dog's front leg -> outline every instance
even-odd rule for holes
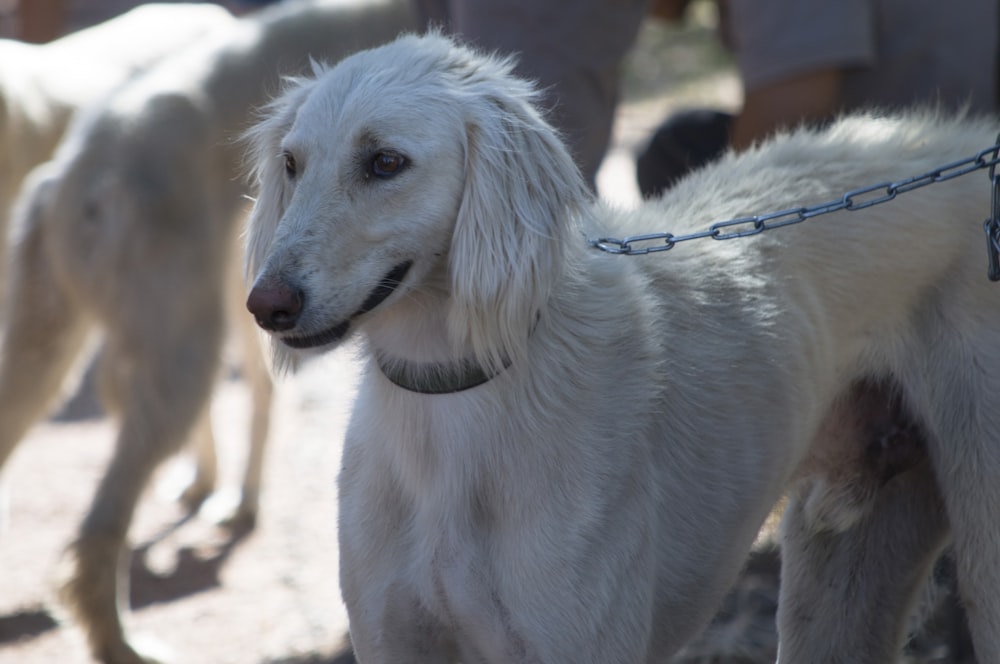
[[[455,664],[458,656],[442,624],[427,608],[414,584],[422,582],[427,572],[416,562],[413,548],[401,535],[413,530],[408,524],[409,510],[393,491],[380,492],[387,486],[380,468],[372,468],[362,462],[366,445],[352,446],[348,435],[340,478],[340,509],[338,535],[340,554],[340,584],[349,619],[351,641],[356,659],[362,664]],[[376,504],[383,508],[378,514],[368,515],[368,507]]]
[[[237,531],[254,526],[258,513],[264,466],[264,459],[270,427],[273,392],[273,383],[253,317],[247,316],[243,302],[245,297],[242,273],[235,269],[230,269],[226,302],[228,320],[239,334],[240,364],[243,378],[250,388],[251,404],[251,417],[249,433],[249,446],[241,487],[235,490],[229,489],[215,492],[203,505],[200,514],[209,520]],[[232,268],[239,263],[233,259]]]
[[[270,429],[272,401],[274,387],[256,328],[250,317],[242,315],[239,324],[242,337],[242,367],[245,378],[250,387],[252,408],[252,417],[250,425],[250,446],[243,477],[241,494],[238,506],[228,519],[228,523],[235,525],[252,524],[256,521],[263,474],[265,449]]]
[[[925,463],[898,475],[881,487],[870,512],[845,532],[821,531],[807,517],[802,502],[793,496],[786,511],[783,526],[781,587],[778,613],[779,663],[852,664],[882,664],[899,659],[908,614],[916,595],[947,538],[948,524],[930,467]]]
[[[348,605],[351,637],[355,657],[360,664],[395,664],[401,662],[412,664],[456,664],[459,655],[449,643],[436,620],[421,607],[415,596],[398,592],[390,588],[379,602],[372,604],[368,601],[365,608]]]

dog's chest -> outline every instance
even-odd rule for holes
[[[503,544],[513,538],[518,526],[503,518],[513,499],[500,488],[497,475],[510,472],[493,453],[526,436],[516,436],[516,426],[486,427],[476,426],[483,420],[496,421],[498,407],[466,398],[456,405],[456,399],[421,401],[418,409],[404,398],[378,409],[358,411],[351,427],[357,438],[349,437],[348,448],[359,451],[343,469],[350,477],[368,477],[367,487],[391,483],[395,516],[387,532],[396,533],[391,546],[381,548],[386,568],[400,575],[399,589],[409,588],[440,629],[462,652],[461,662],[529,662],[532,648],[515,623],[519,611],[510,604],[510,570],[501,565]],[[342,493],[341,500],[358,505],[375,503],[372,493],[365,497]],[[365,530],[352,531],[350,538],[365,538]],[[379,413],[394,412],[393,418],[377,417]]]
[[[427,580],[423,588],[424,601],[459,647],[462,661],[509,662],[526,662],[532,660],[528,655],[529,648],[513,623],[511,609],[505,604],[498,580],[487,556],[483,542],[467,535],[449,534],[435,538],[433,547],[423,552],[419,559],[423,561],[426,572],[419,577]]]
[[[494,529],[501,527],[491,515],[491,492],[478,481],[445,488],[440,481],[436,492],[424,493],[425,500],[412,503],[412,531],[419,534],[411,543],[411,579],[416,579],[422,603],[434,615],[462,652],[461,661],[504,662],[526,662],[526,647],[512,622],[512,611],[505,599],[504,577],[495,557],[499,548],[497,539],[505,538]]]

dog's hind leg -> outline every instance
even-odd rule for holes
[[[942,430],[951,432],[950,436],[942,435],[932,451],[939,483],[947,508],[953,536],[959,594],[964,606],[977,661],[982,662],[1000,662],[1000,522],[997,512],[1000,501],[1000,414],[994,401],[1000,390],[1000,376],[989,376],[972,396],[965,390],[965,398],[979,399],[977,404],[959,404],[961,389],[950,389],[948,397],[941,399],[944,414],[952,420]],[[975,366],[990,366],[985,362],[976,362]],[[996,349],[979,346],[991,352]]]
[[[967,467],[962,473],[955,473],[942,483],[953,531],[959,593],[965,610],[977,661],[982,662],[1000,662],[1000,535],[997,530],[997,507],[1000,503],[1000,473],[995,462],[986,461]],[[964,442],[952,441],[957,446]]]
[[[1000,520],[997,513],[1000,502],[1000,409],[997,405],[1000,381],[1000,311],[994,306],[997,286],[983,279],[974,260],[967,260],[960,267],[968,273],[955,278],[955,283],[968,284],[968,291],[942,290],[938,299],[930,300],[929,315],[919,320],[923,334],[912,368],[916,378],[910,382],[923,389],[914,392],[914,406],[924,415],[930,434],[927,438],[928,453],[947,512],[952,534],[958,593],[963,603],[977,661],[984,663],[1000,662]]]
[[[245,325],[250,330],[244,348],[244,375],[250,386],[251,400],[250,446],[242,486],[242,493],[239,506],[233,517],[236,524],[252,524],[257,516],[262,479],[265,450],[270,429],[273,383],[267,366],[263,357],[256,331]]]
[[[218,492],[210,498],[202,508],[202,515],[214,522],[237,530],[254,527],[258,513],[266,446],[270,430],[273,383],[265,357],[259,330],[244,306],[246,290],[242,272],[238,269],[230,269],[228,277],[227,319],[239,343],[242,377],[249,387],[251,419],[249,429],[249,444],[242,483],[239,490]],[[229,265],[234,268],[241,264],[234,255]]]
[[[216,442],[212,428],[210,408],[205,408],[199,417],[190,436],[190,447],[194,453],[195,462],[193,472],[188,482],[179,493],[179,501],[192,512],[196,511],[212,493],[216,486],[218,475],[218,459]]]
[[[925,461],[888,480],[873,496],[868,511],[844,531],[818,530],[799,495],[792,495],[783,522],[781,586],[778,611],[779,659],[780,663],[879,664],[898,660],[903,643],[908,614],[940,550],[947,542],[948,524],[929,464]]]
[[[135,329],[118,338],[109,335],[103,386],[121,411],[121,426],[114,455],[75,542],[69,548],[60,595],[84,630],[94,656],[106,663],[131,664],[145,662],[126,640],[117,603],[127,597],[127,563],[126,536],[137,503],[158,464],[181,447],[206,405],[217,373],[221,344],[221,316],[210,308],[192,318],[201,324],[197,334],[176,325],[175,336],[146,341]]]
[[[246,463],[241,486],[238,490],[221,490],[211,495],[201,507],[200,515],[210,521],[237,531],[251,528],[255,525],[258,512],[266,447],[270,426],[273,385],[270,374],[258,347],[244,348],[243,376],[250,389],[250,405],[251,415]]]
[[[791,493],[783,524],[782,577],[778,614],[780,662],[889,662],[898,659],[910,608],[948,534],[948,523],[928,455],[928,433],[911,413],[894,380],[867,380],[856,381],[833,405],[814,442],[811,458],[800,471],[803,480]]]
[[[83,346],[89,326],[87,318],[74,300],[63,291],[57,282],[44,244],[43,229],[39,226],[30,226],[12,252],[10,275],[0,358],[0,469],[26,431],[52,404]]]

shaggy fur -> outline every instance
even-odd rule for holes
[[[361,48],[379,44],[416,25],[407,2],[389,1],[324,0],[306,3],[293,1],[243,20],[225,40],[186,51],[118,91],[99,109],[80,118],[69,131],[53,160],[34,171],[18,208],[17,237],[13,255],[9,318],[5,324],[0,382],[0,462],[6,459],[26,430],[46,409],[78,355],[88,331],[98,326],[105,340],[99,379],[102,394],[121,418],[115,454],[69,554],[61,595],[81,623],[96,658],[117,664],[142,661],[125,639],[116,604],[122,586],[118,571],[126,559],[124,542],[136,503],[155,468],[191,434],[198,439],[203,458],[187,499],[195,505],[209,493],[215,481],[215,461],[206,406],[219,368],[227,301],[240,307],[246,292],[240,277],[236,220],[245,212],[248,189],[241,177],[243,151],[234,143],[284,74],[301,71],[312,57],[335,59]],[[241,496],[232,520],[251,523],[256,513],[272,385],[250,320],[243,314],[248,378],[254,394],[250,453]]]
[[[0,237],[6,236],[9,209],[24,179],[33,167],[49,159],[73,114],[104,97],[131,77],[212,32],[222,30],[236,22],[228,12],[215,4],[145,4],[111,20],[43,45],[29,44],[14,40],[0,39]]]
[[[994,512],[1000,501],[1000,413],[993,402],[1000,388],[1000,291],[987,280],[982,220],[989,210],[990,188],[985,171],[903,194],[890,203],[733,241],[692,240],[668,253],[628,259],[589,248],[584,237],[702,229],[715,221],[831,200],[852,188],[919,174],[994,144],[997,123],[921,115],[843,118],[824,132],[794,132],[689,177],[663,199],[627,213],[592,202],[563,145],[534,108],[531,86],[511,76],[511,64],[432,37],[407,37],[291,85],[251,134],[260,192],[249,221],[248,270],[255,280],[247,307],[272,336],[279,362],[302,349],[327,350],[357,331],[367,363],[346,440],[339,483],[341,580],[357,656],[362,663],[662,662],[708,622],[773,504],[787,492],[779,624],[781,662],[889,662],[898,655],[908,612],[938,551],[953,537],[960,585],[980,661],[1000,661],[1000,534]],[[402,388],[385,376],[436,374],[472,359],[495,377],[454,394],[424,394]],[[885,423],[862,407],[871,400],[882,404]]]

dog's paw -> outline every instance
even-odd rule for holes
[[[214,493],[205,500],[199,511],[199,517],[209,522],[234,531],[251,529],[255,526],[258,510],[258,496],[254,494],[230,487],[221,490]]]
[[[127,657],[133,656],[139,658],[136,660],[122,659],[121,662],[131,664],[135,662],[142,664],[173,664],[178,661],[173,652],[164,642],[150,635],[136,634],[131,639],[131,645],[126,644],[132,653],[123,655]],[[117,664],[118,660],[112,660]]]
[[[179,503],[191,514],[198,512],[200,508],[212,494],[215,483],[215,478],[199,471],[196,463],[179,461],[171,466],[164,474],[157,487],[157,494],[166,500]]]
[[[172,652],[160,641],[150,636],[137,635],[133,639],[131,644],[123,641],[110,645],[99,653],[95,653],[95,658],[104,664],[173,664],[177,661]]]

